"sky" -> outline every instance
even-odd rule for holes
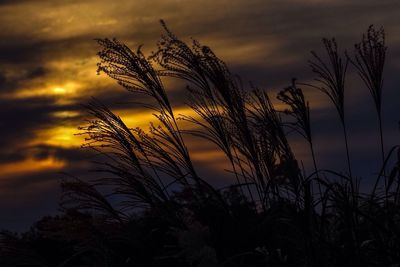
[[[65,173],[84,178],[91,177],[93,153],[81,148],[83,137],[75,135],[88,117],[82,106],[93,96],[105,103],[131,127],[142,127],[146,129],[153,118],[150,112],[125,102],[134,101],[135,95],[126,91],[105,75],[96,75],[99,48],[94,38],[115,37],[135,49],[141,44],[145,53],[153,51],[162,32],[159,20],[163,19],[174,33],[184,40],[196,39],[210,47],[246,83],[251,82],[258,87],[268,90],[273,99],[279,90],[289,85],[293,77],[305,82],[313,81],[314,76],[307,64],[312,49],[323,55],[321,37],[336,37],[340,50],[352,52],[354,43],[358,42],[370,24],[385,27],[386,42],[389,47],[385,75],[383,99],[383,116],[386,150],[399,143],[400,53],[400,2],[396,0],[364,1],[301,0],[130,0],[109,1],[71,0],[0,0],[0,229],[25,230],[35,221],[45,215],[57,213],[60,190],[60,180]],[[378,171],[380,162],[376,117],[371,96],[357,77],[353,68],[349,68],[346,96],[346,111],[350,134],[349,141],[356,174],[367,181]],[[305,93],[310,102],[317,156],[321,168],[329,168],[345,172],[344,146],[339,122],[332,106],[326,96],[315,90],[307,89]],[[204,175],[221,170],[225,162],[222,153],[203,141],[190,138],[188,144],[198,167]],[[168,93],[179,113],[191,113],[185,105],[184,85],[171,81],[166,81]],[[297,136],[290,136],[297,157],[308,167],[310,152]],[[229,182],[230,176],[221,172],[218,184]]]

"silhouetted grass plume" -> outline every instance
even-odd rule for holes
[[[283,113],[275,108],[270,92],[251,86],[247,89],[241,81],[212,50],[196,41],[188,44],[177,37],[161,22],[165,32],[158,44],[158,50],[146,57],[139,47],[135,52],[118,40],[102,39],[96,40],[100,46],[98,71],[111,77],[131,93],[146,95],[135,104],[153,113],[156,122],[150,124],[148,130],[126,125],[122,119],[98,100],[93,99],[85,106],[91,118],[80,129],[80,133],[86,137],[85,147],[91,149],[100,155],[95,171],[99,176],[91,181],[71,176],[65,177],[62,182],[61,215],[43,218],[26,233],[18,234],[4,231],[0,235],[0,266],[267,266],[398,266],[400,259],[400,150],[396,145],[385,155],[383,151],[383,130],[380,130],[383,162],[382,168],[370,193],[362,192],[352,172],[345,120],[345,81],[350,55],[343,59],[339,54],[335,39],[322,39],[328,60],[313,52],[313,61],[308,62],[318,78],[306,87],[318,88],[328,96],[335,106],[343,127],[347,158],[348,174],[333,170],[319,169],[317,165],[318,156],[315,152],[310,114],[311,107],[299,83],[294,78],[291,85],[279,92],[277,98],[288,107]],[[382,70],[385,56],[384,31],[370,27],[351,60],[373,95],[381,128],[381,110]],[[188,135],[214,144],[226,156],[228,172],[232,175],[232,183],[222,188],[213,187],[211,179],[218,179],[218,173],[209,177],[201,177],[187,141]],[[197,115],[176,114],[163,79],[176,79],[186,82],[187,104]],[[300,168],[287,136],[293,130],[302,135],[310,147],[313,171],[308,173]],[[387,177],[384,169],[390,170]]]

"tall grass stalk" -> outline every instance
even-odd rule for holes
[[[338,52],[338,47],[335,39],[328,39],[324,38],[322,41],[328,56],[328,62],[324,61],[315,51],[311,52],[315,60],[310,60],[309,64],[313,72],[319,76],[315,80],[320,84],[316,86],[311,84],[311,86],[318,89],[327,95],[334,105],[338,113],[342,127],[344,136],[348,170],[350,177],[353,177],[352,172],[349,150],[347,129],[346,128],[344,103],[345,101],[345,81],[348,64],[348,60],[347,57],[344,61]],[[352,185],[353,189],[354,185]]]
[[[383,73],[386,56],[387,48],[385,44],[385,32],[383,27],[377,29],[372,25],[370,25],[366,34],[364,34],[360,43],[355,44],[354,49],[354,58],[348,57],[350,61],[355,67],[357,70],[359,75],[368,89],[373,99],[378,118],[382,164],[384,164],[385,160],[384,142],[382,124],[382,103]]]
[[[305,100],[305,98],[302,89],[297,87],[295,78],[294,80],[293,78],[291,86],[286,88],[278,94],[277,98],[289,106],[290,109],[284,110],[284,113],[289,115],[293,117],[296,121],[287,123],[288,126],[295,131],[305,138],[309,145],[311,153],[315,175],[318,176],[318,171],[312,137],[310,115],[310,109],[309,102]],[[321,196],[322,193],[321,186],[318,182],[319,192]]]

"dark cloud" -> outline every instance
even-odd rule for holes
[[[0,164],[4,164],[8,163],[21,161],[25,159],[26,158],[26,154],[22,151],[19,149],[13,148],[13,151],[4,150],[0,151]]]
[[[21,3],[28,1],[29,0],[0,0],[0,5],[12,4]]]
[[[45,159],[50,156],[69,163],[64,168],[57,170],[45,170],[33,173],[24,173],[7,177],[1,177],[0,182],[0,188],[1,192],[0,197],[0,229],[10,229],[19,231],[28,230],[33,221],[37,220],[46,215],[53,214],[57,211],[60,197],[60,182],[68,174],[73,175],[79,174],[80,178],[86,179],[93,178],[94,174],[87,171],[95,167],[90,164],[95,154],[87,149],[67,148],[63,148],[52,146],[41,145],[34,147],[27,147],[22,150],[20,155],[16,152],[17,157],[28,152],[32,154],[38,159]]]
[[[43,77],[48,73],[48,70],[45,68],[41,66],[39,67],[37,67],[31,70],[30,71],[25,77],[25,79],[33,79]]]
[[[51,59],[62,59],[73,55],[78,60],[82,53],[87,56],[91,54],[95,54],[96,42],[89,36],[68,38],[68,37],[58,40],[40,40],[33,39],[23,40],[19,39],[25,37],[21,36],[16,36],[5,41],[0,42],[0,62],[3,64],[12,64],[24,67],[33,64],[42,64]],[[87,49],[91,46],[92,49]]]
[[[18,86],[18,85],[17,81],[8,79],[5,74],[5,73],[0,71],[0,83],[1,93],[3,94],[7,92],[15,90]]]
[[[23,66],[23,69],[19,68],[18,73],[17,73],[12,77],[7,77],[6,72],[7,71],[11,71],[6,69],[2,72],[0,70],[0,84],[1,92],[2,94],[15,92],[17,89],[21,89],[21,84],[28,82],[33,79],[42,78],[48,75],[49,71],[43,67],[42,66],[38,67],[35,67]]]
[[[37,139],[38,131],[56,126],[61,127],[73,123],[74,126],[78,120],[83,123],[85,114],[79,114],[71,118],[59,118],[53,114],[57,112],[70,111],[84,111],[82,106],[75,104],[61,106],[56,104],[55,99],[47,97],[35,97],[23,99],[0,99],[0,126],[1,130],[0,147],[3,147],[0,151],[0,163],[7,163],[16,162],[27,158],[33,156],[38,159],[43,159],[50,155],[64,159],[63,154],[67,153],[62,148],[39,146],[32,147],[28,142]],[[64,160],[73,161],[75,157],[68,157]]]
[[[0,126],[2,130],[0,142],[0,147],[14,146],[27,140],[33,137],[33,131],[39,127],[44,127],[52,124],[54,121],[48,108],[55,104],[51,98],[33,98],[29,99],[0,100]]]
[[[31,186],[36,184],[38,185],[46,183],[53,180],[58,181],[67,174],[74,174],[79,173],[83,178],[92,176],[89,171],[94,168],[92,161],[98,155],[95,151],[85,148],[66,148],[44,145],[40,145],[35,147],[26,147],[25,150],[31,152],[36,159],[45,159],[49,157],[53,157],[57,160],[68,162],[63,168],[56,170],[45,170],[27,175],[24,173],[20,175],[15,175],[8,177],[2,177],[0,183],[0,187],[7,192],[7,188],[11,190],[17,189],[22,190],[30,190]]]
[[[0,55],[0,62],[4,64],[9,63],[16,64],[29,63],[33,60],[37,62],[41,62],[42,45],[41,43],[33,42],[21,42],[18,39],[13,42],[8,41],[6,42],[4,41],[0,43],[1,50]]]

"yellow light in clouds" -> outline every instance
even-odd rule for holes
[[[79,147],[85,142],[84,137],[80,135],[76,135],[79,131],[77,127],[71,126],[57,126],[57,127],[40,130],[36,131],[36,139],[30,143],[31,146],[44,144],[59,147],[70,148],[75,147]]]
[[[55,87],[54,89],[53,87],[53,92],[56,94],[65,94],[67,92],[64,88],[60,87]]]
[[[205,151],[197,150],[192,150],[191,153],[191,158],[194,160],[206,162],[221,163],[221,162],[225,163],[226,159],[226,157],[225,153],[221,150],[217,148],[211,148],[208,150],[203,150]],[[202,141],[204,140],[202,139],[197,139]]]
[[[13,163],[0,164],[0,177],[3,177],[13,175],[17,175],[25,173],[30,173],[48,170],[55,170],[63,168],[67,164],[63,161],[49,157],[51,158],[41,159],[29,158],[22,161],[17,162]]]
[[[53,87],[52,92],[56,95],[63,95],[67,94],[70,95],[74,95],[76,92],[79,86],[75,83],[73,82],[69,82],[65,84],[60,86]]]
[[[76,117],[80,115],[80,113],[76,111],[57,111],[53,113],[53,116],[57,118],[67,118]]]
[[[10,97],[17,98],[27,98],[31,97],[50,96],[60,96],[67,97],[71,96],[72,97],[76,96],[78,90],[81,86],[78,84],[74,82],[69,82],[62,85],[56,85],[58,86],[50,85],[45,85],[41,87],[27,88],[20,90]]]
[[[83,136],[75,135],[80,131],[75,127],[57,127],[52,129],[51,129],[45,134],[49,137],[48,138],[45,142],[46,144],[63,147],[78,147],[84,143],[84,138]]]
[[[82,121],[74,125],[60,125],[45,129],[40,129],[36,131],[36,138],[28,144],[32,146],[43,144],[59,147],[70,148],[77,148],[85,143],[85,135],[76,135],[82,133],[78,128],[79,125],[86,125],[86,122]],[[119,115],[123,121],[128,127],[133,128],[139,127],[146,131],[148,130],[151,122],[157,125],[159,124],[158,120],[154,116],[151,111],[147,110],[139,111],[123,109],[125,110],[114,110],[115,114]],[[196,117],[195,112],[189,108],[177,108],[175,113],[176,115],[183,114]],[[70,116],[78,115],[79,113],[71,111],[73,112],[59,112],[54,114],[55,117],[64,118]],[[191,125],[182,125],[182,129],[186,129]]]
[[[119,110],[115,111],[115,114],[119,115],[124,123],[131,128],[141,127],[145,131],[149,129],[150,123],[154,123],[156,125],[160,124],[157,118],[153,114],[153,112],[149,110],[139,111],[125,109],[123,110]],[[191,116],[195,118],[200,118],[195,111],[188,107],[179,107],[174,109],[174,114],[177,118],[181,115]],[[187,125],[187,123],[180,121],[181,124],[185,124],[183,128],[189,127],[194,125]]]

